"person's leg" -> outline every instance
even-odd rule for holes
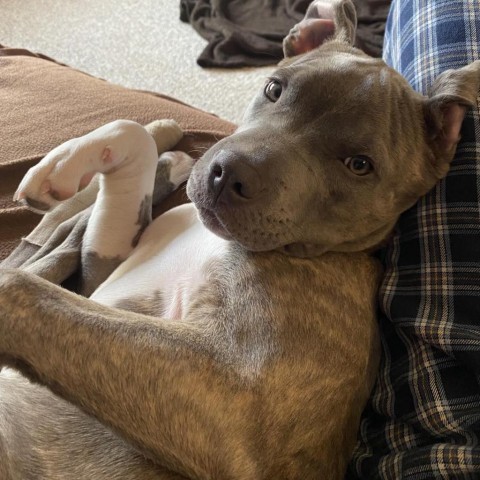
[[[349,478],[382,479],[480,479],[480,158],[480,132],[479,107],[468,113],[462,128],[462,139],[448,177],[415,206],[401,217],[392,242],[385,253],[385,277],[380,293],[380,325],[382,333],[383,357],[376,387],[362,422],[359,441],[350,466]],[[480,11],[476,0],[394,0],[387,25],[384,54],[386,62],[402,73],[419,92],[426,93],[434,78],[443,70],[460,67],[480,58]]]

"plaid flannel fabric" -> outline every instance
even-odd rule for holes
[[[401,217],[392,243],[385,253],[386,274],[380,293],[380,326],[382,335],[383,357],[376,386],[362,421],[359,439],[349,470],[348,478],[377,479],[480,479],[480,154],[480,134],[479,111],[478,106],[467,114],[462,130],[462,139],[448,177],[415,206]],[[480,0],[394,0],[387,25],[384,54],[385,60],[406,77],[415,89],[425,94],[436,76],[443,70],[460,67],[480,58]]]

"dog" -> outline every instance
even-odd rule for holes
[[[313,1],[304,20],[291,31],[284,44],[286,56],[247,109],[243,123],[233,135],[218,142],[194,164],[186,188],[192,203],[176,207],[149,223],[148,213],[158,155],[154,140],[140,124],[119,120],[56,148],[26,175],[15,197],[43,211],[72,196],[98,172],[101,189],[84,236],[82,258],[89,272],[86,289],[93,289],[89,299],[75,294],[24,271],[7,269],[0,272],[0,365],[5,366],[0,375],[0,479],[16,479],[330,479],[343,479],[356,439],[361,413],[374,383],[380,350],[376,319],[376,293],[382,269],[372,252],[388,238],[399,216],[446,175],[454,154],[465,110],[476,103],[480,80],[480,62],[439,75],[428,98],[414,92],[403,77],[379,61],[352,47],[357,16],[350,0]],[[182,153],[169,155],[169,181],[177,186],[190,172],[192,161]],[[166,144],[170,149],[182,134],[173,122],[165,122]]]

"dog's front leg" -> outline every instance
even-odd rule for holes
[[[67,291],[27,273],[14,270],[0,271],[0,363],[17,369],[33,380],[45,385],[113,429],[155,461],[191,478],[253,479],[259,477],[253,457],[255,448],[251,442],[254,396],[251,389],[237,380],[235,374],[215,360],[204,332],[188,325],[171,322],[106,307]]]
[[[79,290],[84,296],[90,296],[115,268],[125,260],[133,250],[147,225],[151,222],[152,197],[156,184],[155,200],[158,201],[179,186],[189,175],[193,161],[189,156],[181,152],[164,152],[176,144],[183,134],[179,126],[172,120],[155,121],[156,143],[146,128],[135,122],[124,120],[117,120],[101,127],[81,137],[72,139],[57,147],[26,173],[13,198],[44,214],[54,208],[61,202],[74,196],[79,190],[90,182],[94,175],[99,174],[99,191],[81,241],[81,284]],[[157,147],[163,154],[158,158]]]

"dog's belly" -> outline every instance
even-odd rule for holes
[[[197,216],[196,210],[192,204],[186,204],[172,209],[156,219],[147,227],[134,251],[90,297],[99,303],[162,316],[173,320],[182,318],[183,313],[190,300],[206,281],[206,273],[214,261],[226,253],[228,243],[205,228]]]

